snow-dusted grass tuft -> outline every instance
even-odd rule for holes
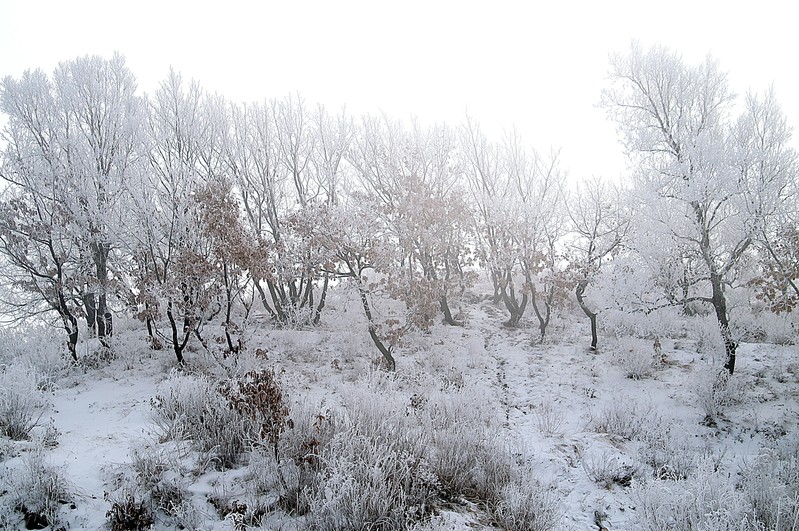
[[[406,529],[428,518],[442,501],[469,499],[483,506],[508,529],[546,529],[557,515],[557,506],[532,477],[529,469],[520,464],[489,400],[476,403],[473,396],[491,397],[486,389],[472,389],[467,382],[461,389],[433,390],[422,396],[403,391],[403,382],[393,376],[373,374],[349,387],[343,398],[343,410],[321,415],[292,413],[292,426],[281,435],[280,464],[269,456],[253,454],[248,480],[262,485],[261,492],[278,492],[280,499],[278,505],[287,511],[305,515],[310,528],[325,530],[358,529]]]
[[[249,418],[238,413],[218,391],[218,385],[207,377],[182,375],[174,372],[160,389],[158,395],[152,399],[151,419],[162,441],[177,440],[190,441],[194,448],[203,454],[202,462],[215,465],[220,468],[228,468],[238,463],[242,455],[256,438],[257,432],[254,422]]]
[[[403,529],[410,522],[419,520],[429,513],[437,488],[436,477],[414,451],[419,449],[410,447],[401,440],[393,440],[388,437],[376,437],[361,432],[357,426],[351,426],[336,435],[322,453],[321,458],[325,464],[325,472],[317,490],[310,498],[312,511],[309,517],[310,528],[321,530],[368,529]]]
[[[637,340],[633,338],[619,339],[616,347],[616,351],[613,356],[614,363],[621,368],[626,378],[637,380],[648,378],[652,375],[660,364],[659,341],[656,348],[651,340]]]
[[[60,522],[59,513],[60,507],[72,499],[72,487],[61,469],[51,464],[44,454],[43,448],[35,445],[29,454],[23,458],[22,466],[14,470],[10,476],[8,490],[11,494],[12,506],[24,514],[26,525],[37,523],[43,527],[26,527],[30,529],[40,529],[48,525],[53,529],[57,529]]]
[[[699,455],[698,449],[689,443],[689,439],[685,435],[674,433],[671,429],[663,431],[659,430],[651,432],[644,437],[644,444],[639,451],[644,462],[651,467],[653,476],[659,479],[682,480],[690,476],[695,470]]]
[[[374,375],[365,382],[356,383],[345,398],[345,414],[334,414],[329,421],[335,434],[318,449],[318,462],[322,467],[309,499],[311,528],[324,530],[374,528],[403,529],[411,522],[420,520],[431,512],[435,498],[439,491],[438,479],[425,456],[429,448],[429,439],[420,428],[417,418],[406,414],[406,402],[391,381],[380,381],[382,376]]]
[[[562,516],[557,503],[551,493],[531,478],[531,475],[526,474],[503,486],[500,490],[498,500],[490,509],[495,524],[502,529],[509,531],[546,531],[557,528]]]
[[[785,312],[779,315],[766,311],[754,311],[750,305],[746,304],[745,306],[734,308],[731,312],[731,321],[733,336],[742,341],[761,343],[771,343],[779,345],[789,345],[796,344],[797,333],[799,329],[799,315],[795,312]]]
[[[756,518],[766,529],[799,531],[799,429],[795,429],[779,440],[773,447],[766,450],[741,471],[743,492],[747,500],[751,505]]]
[[[716,423],[719,418],[723,417],[725,410],[730,406],[740,403],[745,395],[746,390],[740,376],[731,377],[727,371],[716,368],[712,368],[700,377],[698,388],[696,389],[697,399],[705,414],[704,424],[712,425]]]
[[[683,319],[676,308],[669,307],[650,313],[634,313],[615,310],[609,310],[603,314],[603,329],[609,334],[617,338],[640,338],[650,340],[656,337],[681,338],[685,336],[686,331]]]
[[[44,395],[38,388],[38,377],[35,369],[18,364],[0,368],[0,434],[15,440],[24,440],[29,438],[32,430],[38,423],[42,414],[42,408],[47,404]]]
[[[641,476],[640,467],[636,464],[629,464],[624,462],[617,457],[611,455],[606,452],[597,455],[589,454],[581,455],[582,467],[588,477],[595,483],[606,489],[610,489],[615,485],[626,487],[630,485],[633,479]]]
[[[630,493],[636,507],[637,528],[646,531],[661,531],[665,529],[680,531],[691,531],[699,529],[727,530],[740,529],[758,529],[750,515],[744,494],[736,490],[726,474],[714,471],[712,463],[705,461],[698,466],[694,475],[684,480],[650,480],[644,483],[634,483]]]
[[[562,406],[557,406],[550,400],[544,400],[535,411],[537,424],[539,431],[548,437],[556,438],[562,436],[563,432],[562,428],[565,420],[565,416]]]
[[[603,433],[620,437],[626,440],[638,439],[657,430],[661,429],[661,423],[659,417],[651,406],[646,407],[629,400],[614,399],[601,410],[589,423],[589,428],[598,433]]]
[[[516,463],[511,450],[511,444],[488,400],[476,402],[474,396],[488,396],[485,390],[474,389],[468,386],[461,390],[449,393],[431,393],[423,407],[417,414],[421,417],[423,433],[429,434],[431,439],[427,457],[433,471],[440,480],[445,493],[451,497],[457,498],[462,496],[490,501],[497,498],[499,489],[511,480]]]
[[[108,501],[112,504],[106,514],[107,524],[111,531],[132,531],[150,529],[154,523],[154,517],[149,505],[143,499],[137,499],[133,493],[128,492],[116,498],[112,496],[107,496]]]
[[[722,358],[725,351],[724,344],[718,323],[715,316],[705,315],[698,315],[689,321],[689,336],[696,339],[696,348],[697,352],[703,355],[709,355],[714,362],[723,362]]]

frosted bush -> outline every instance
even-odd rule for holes
[[[564,408],[555,406],[552,401],[546,400],[540,404],[536,411],[536,419],[538,428],[540,432],[549,437],[558,437],[562,435],[562,427],[565,419]]]
[[[433,500],[439,491],[438,479],[424,456],[430,448],[428,435],[420,430],[418,420],[406,414],[406,404],[400,393],[392,391],[390,382],[382,392],[370,389],[375,381],[367,380],[351,389],[345,398],[346,415],[334,414],[329,421],[335,433],[319,450],[318,462],[322,464],[322,475],[309,502],[311,506],[311,521],[320,529],[348,529],[359,528],[394,529],[403,528],[410,522],[419,520],[431,511]],[[327,431],[323,421],[320,431]]]
[[[325,464],[324,476],[315,494],[311,496],[310,502],[312,509],[309,519],[310,528],[325,531],[359,529],[401,529],[429,513],[437,488],[436,477],[412,450],[400,442],[385,438],[374,438],[358,432],[356,427],[337,434],[320,456]]]
[[[782,438],[771,448],[765,450],[751,463],[742,470],[742,486],[745,497],[751,506],[755,517],[765,528],[780,531],[788,530],[793,531],[799,530],[799,429],[795,429]]]
[[[730,406],[740,403],[745,395],[746,391],[745,386],[740,377],[731,377],[727,371],[716,368],[710,368],[703,372],[698,380],[699,384],[696,390],[697,399],[705,414],[704,424],[714,425],[718,419],[723,416],[724,411]]]
[[[677,434],[670,429],[665,431],[657,430],[651,432],[644,438],[644,444],[639,451],[643,461],[652,468],[654,478],[678,480],[687,478],[695,470],[698,457],[698,449],[690,444],[688,438],[682,433]],[[668,421],[666,425],[672,425]]]
[[[615,399],[606,405],[597,416],[593,418],[589,424],[589,428],[598,433],[604,433],[617,436],[627,440],[639,439],[661,428],[660,419],[651,406],[643,406],[627,399]]]
[[[32,430],[38,423],[42,414],[42,409],[46,404],[45,396],[37,386],[38,379],[36,371],[31,368],[16,364],[0,368],[0,434],[15,440],[21,440],[28,439]]]
[[[799,312],[787,312],[780,314],[776,314],[764,309],[754,310],[747,305],[746,307],[736,308],[731,312],[731,327],[736,338],[742,341],[786,345],[795,344],[797,336],[799,336]]]
[[[508,483],[500,489],[498,501],[490,507],[490,511],[496,525],[507,531],[547,531],[557,528],[561,518],[561,514],[557,502],[545,488],[531,478],[532,474],[528,473]]]
[[[649,377],[656,369],[660,363],[660,354],[655,347],[653,342],[649,340],[638,340],[630,338],[619,339],[613,357],[614,363],[620,367],[627,378],[638,380]]]
[[[472,499],[493,508],[510,521],[523,518],[518,500],[535,498],[538,487],[531,483],[518,483],[518,463],[490,401],[475,403],[475,393],[489,397],[485,389],[475,390],[466,385],[461,390],[433,391],[429,394],[408,396],[402,389],[403,383],[391,377],[372,376],[352,386],[343,398],[344,412],[323,415],[304,415],[306,421],[293,414],[294,425],[281,435],[281,453],[294,456],[293,462],[269,463],[270,479],[262,479],[266,489],[277,489],[281,496],[295,492],[292,504],[281,500],[280,505],[287,510],[307,507],[308,524],[315,529],[404,529],[429,516],[435,505],[443,500]],[[516,490],[502,490],[516,480]]]
[[[152,407],[151,418],[162,441],[173,440],[189,440],[194,448],[205,455],[204,461],[214,463],[219,467],[225,468],[237,464],[243,452],[249,449],[249,443],[257,438],[257,431],[253,422],[235,411],[224,397],[219,394],[216,384],[206,377],[192,376],[185,376],[173,373],[151,402]]]
[[[41,377],[53,373],[59,373],[66,369],[68,363],[64,354],[64,348],[61,342],[55,340],[51,329],[30,325],[23,329],[5,328],[0,329],[0,364],[8,365],[22,363],[36,367]]]
[[[111,504],[109,509],[106,513],[107,524],[111,531],[125,531],[150,529],[154,523],[154,518],[148,503],[141,499],[138,499],[133,492],[123,491],[124,492],[112,494],[106,493],[106,500]]]
[[[303,404],[295,406],[285,429],[280,434],[278,458],[260,449],[252,452],[246,476],[249,498],[292,515],[302,515],[309,528],[323,530],[366,529],[408,529],[429,518],[436,505],[448,500],[469,499],[481,504],[509,529],[542,529],[551,524],[555,506],[526,469],[520,473],[520,462],[502,425],[488,389],[471,387],[466,381],[460,389],[433,390],[428,393],[408,395],[407,382],[398,376],[375,373],[351,385],[343,397],[341,409],[319,413]],[[489,400],[474,401],[476,394]]]
[[[511,479],[515,463],[507,435],[503,430],[495,409],[489,409],[492,405],[487,399],[477,404],[473,396],[486,396],[486,392],[466,387],[461,391],[450,393],[432,393],[422,409],[417,414],[421,418],[423,432],[430,434],[431,442],[427,455],[432,469],[439,478],[446,494],[453,497],[466,496],[489,501],[496,498],[498,490]]]
[[[617,456],[610,455],[606,452],[603,452],[598,455],[591,454],[581,455],[582,467],[589,479],[606,489],[611,489],[614,485],[629,486],[634,477],[640,477],[640,467],[635,464],[629,464],[625,462]]]
[[[619,310],[608,310],[602,314],[602,328],[610,335],[617,338],[625,338],[630,337],[646,339],[657,337],[680,338],[685,336],[686,332],[685,318],[680,315],[678,307],[668,307],[650,313],[640,312],[627,312]]]
[[[661,531],[665,529],[677,531],[752,529],[751,520],[744,495],[736,490],[726,474],[714,471],[711,462],[702,462],[692,476],[685,480],[652,480],[642,483],[634,483],[630,493],[636,508],[636,528],[645,531]]]
[[[716,361],[722,359],[725,349],[718,323],[715,316],[705,315],[707,316],[695,316],[690,322],[690,335],[696,339],[696,348],[698,353],[710,355],[712,360]]]
[[[72,489],[61,469],[50,464],[41,447],[35,447],[23,460],[21,466],[13,471],[10,480],[10,491],[12,495],[12,505],[25,515],[26,524],[33,522],[56,529],[60,523],[59,512],[60,507],[72,499]]]

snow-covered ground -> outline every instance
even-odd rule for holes
[[[655,517],[670,509],[673,522],[684,517],[675,488],[694,498],[720,492],[719,497],[748,496],[753,487],[747,483],[781,447],[799,449],[799,352],[796,345],[741,343],[735,375],[724,385],[715,384],[723,360],[711,341],[699,339],[690,324],[666,338],[601,336],[598,352],[588,351],[585,325],[576,314],[555,320],[544,344],[535,341],[537,328],[503,328],[504,309],[477,295],[465,310],[466,327],[437,326],[428,334],[414,334],[397,357],[397,374],[383,375],[374,366],[375,355],[353,299],[332,299],[326,320],[318,330],[291,331],[255,327],[247,339],[250,354],[237,365],[230,359],[216,359],[196,346],[187,355],[187,374],[211,378],[262,367],[274,369],[290,403],[326,415],[336,410],[374,407],[389,399],[409,410],[425,400],[464,400],[477,410],[493,412],[505,445],[526,464],[545,497],[556,506],[560,516],[555,530],[641,529],[644,509]],[[31,359],[5,357],[6,373],[24,363],[51,364],[39,420],[28,441],[0,440],[2,499],[0,525],[24,529],[22,512],[13,506],[31,485],[22,479],[33,461],[52,464],[65,483],[65,499],[58,509],[59,525],[69,529],[103,529],[114,502],[124,501],[129,493],[143,500],[145,487],[125,491],[136,465],[140,470],[148,452],[166,455],[161,466],[170,469],[191,499],[192,514],[155,514],[155,528],[237,529],[235,510],[222,517],[209,499],[232,499],[246,491],[258,463],[225,472],[197,464],[198,454],[168,438],[153,420],[153,397],[164,394],[176,377],[170,351],[149,351],[140,324],[132,322],[118,326],[114,359],[56,370],[53,354],[38,354]],[[418,529],[492,529],[495,522],[481,501],[465,498],[436,502],[434,519]],[[289,529],[303,525],[302,517],[265,515],[260,521],[264,529]],[[92,345],[87,342],[79,353],[91,359]],[[6,352],[19,354],[20,345],[6,345]],[[458,421],[467,425],[474,420],[466,416]]]

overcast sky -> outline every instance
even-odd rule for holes
[[[205,88],[237,101],[279,98],[297,90],[309,104],[320,102],[333,109],[345,104],[355,114],[384,111],[398,119],[415,115],[421,120],[460,124],[467,111],[498,139],[503,130],[515,126],[530,143],[542,151],[561,147],[563,163],[573,177],[597,175],[616,179],[625,172],[625,162],[613,128],[597,105],[607,72],[609,53],[626,51],[634,38],[646,46],[660,43],[681,52],[687,62],[700,62],[709,52],[720,61],[737,93],[764,89],[772,82],[792,126],[799,123],[799,70],[796,63],[799,39],[789,2],[627,1],[546,2],[386,1],[237,1],[209,2],[81,0],[0,0],[0,76],[19,76],[26,68],[41,68],[50,74],[58,62],[90,53],[109,57],[114,50],[124,54],[143,91],[152,92],[173,66],[187,78],[196,78]]]

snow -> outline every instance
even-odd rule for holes
[[[558,502],[562,517],[559,530],[632,529],[637,508],[628,485],[598,483],[591,478],[605,466],[629,465],[640,470],[632,482],[642,480],[644,437],[626,437],[596,429],[608,412],[632,411],[647,437],[673,441],[678,447],[712,459],[733,480],[775,439],[799,436],[799,352],[796,345],[742,344],[728,402],[723,404],[714,422],[706,422],[707,391],[722,362],[712,352],[698,351],[694,337],[660,338],[663,360],[654,366],[650,377],[635,380],[625,377],[624,352],[654,352],[653,339],[601,336],[598,352],[588,351],[587,326],[576,311],[554,320],[546,343],[536,344],[537,328],[505,329],[503,309],[484,297],[466,308],[466,327],[435,326],[431,333],[414,335],[397,358],[397,389],[408,396],[457,387],[472,390],[475,403],[495,409],[519,453],[531,462],[534,475]],[[65,504],[60,511],[67,529],[103,529],[110,504],[105,495],[114,488],[113,477],[131,463],[131,449],[159,443],[150,419],[151,401],[173,365],[169,350],[154,352],[147,350],[143,331],[133,323],[121,328],[115,344],[116,359],[87,368],[66,370],[47,394],[50,405],[43,413],[41,424],[51,419],[59,433],[57,446],[46,451],[49,461],[62,468],[74,494],[74,509]],[[249,348],[266,350],[266,359],[247,358],[237,367],[196,350],[186,353],[190,370],[208,374],[227,364],[228,371],[240,373],[253,366],[274,367],[292,400],[324,410],[341,406],[351,387],[373,372],[373,353],[363,322],[340,309],[357,302],[342,295],[329,303],[333,309],[319,329],[299,331],[256,329],[249,339]],[[234,529],[231,517],[221,520],[204,501],[223,484],[240,485],[244,474],[208,472],[196,476],[186,475],[196,505],[206,504],[204,529]],[[437,518],[419,529],[491,529],[489,519],[478,506],[465,502],[441,508]],[[8,472],[16,469],[33,442],[11,442],[3,464]],[[169,529],[169,519],[161,515],[155,529]]]

